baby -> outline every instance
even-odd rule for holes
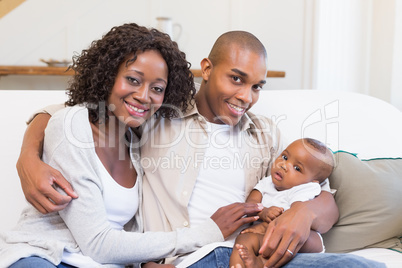
[[[334,166],[334,158],[332,153],[322,142],[309,138],[303,138],[295,141],[288,146],[275,161],[271,169],[271,176],[264,178],[257,184],[248,197],[246,202],[261,203],[264,207],[262,211],[258,214],[262,222],[247,229],[240,234],[236,239],[232,254],[230,258],[230,267],[262,267],[266,260],[258,253],[268,224],[291,206],[293,202],[310,200],[321,193],[321,184],[331,174]],[[315,231],[311,231],[308,239],[298,252],[324,252],[325,250],[322,240],[321,235]],[[288,252],[293,255],[293,251]]]

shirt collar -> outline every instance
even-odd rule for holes
[[[188,107],[190,107],[185,113],[181,113],[177,118],[178,119],[184,119],[189,117],[193,117],[197,119],[203,125],[205,125],[207,121],[206,121],[205,117],[200,114],[196,105],[195,102],[191,102],[194,104]],[[241,118],[239,122],[239,127],[240,131],[245,131],[249,129],[255,129],[256,127],[251,118],[254,115],[247,112]]]

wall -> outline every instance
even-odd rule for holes
[[[98,1],[94,0],[72,0],[68,1],[54,0],[31,0],[26,2],[0,20],[0,31],[2,35],[0,58],[0,65],[44,65],[38,59],[70,59],[74,51],[80,51],[87,46],[93,40],[99,38],[113,26],[126,22],[134,22],[147,26],[156,27],[156,17],[161,16],[172,17],[175,23],[181,23],[183,31],[181,37],[177,40],[181,49],[186,52],[188,59],[194,68],[199,68],[199,64],[202,58],[208,55],[209,51],[217,37],[225,31],[240,29],[250,31],[260,38],[268,50],[270,70],[286,70],[286,78],[270,78],[266,88],[285,89],[303,87],[304,41],[305,9],[307,1],[284,0],[280,1],[270,0],[223,0],[217,1],[209,0],[199,1],[177,0],[171,1],[153,0],[149,1],[131,0]],[[64,89],[68,80],[66,77],[49,77],[10,76],[0,78],[0,89],[24,88],[29,89]]]
[[[317,9],[317,39],[315,68],[315,88],[343,90],[358,92],[366,92],[366,77],[368,62],[369,58],[367,56],[370,50],[370,34],[368,24],[369,20],[370,8],[369,0],[357,0],[351,1],[347,0],[331,1],[324,0],[318,2]]]
[[[208,55],[210,49],[217,37],[224,32],[238,29],[250,31],[260,38],[268,50],[269,69],[286,71],[286,78],[269,78],[265,89],[298,89],[302,88],[347,90],[375,96],[393,104],[402,111],[402,82],[400,77],[402,62],[401,42],[402,16],[401,0],[245,0],[223,0],[217,1],[173,0],[169,1],[157,0],[101,0],[28,0],[0,20],[1,45],[0,54],[0,65],[46,65],[38,59],[70,59],[74,52],[79,52],[88,46],[92,40],[99,38],[113,26],[128,22],[134,22],[150,27],[156,27],[156,17],[165,16],[173,18],[174,23],[182,24],[182,34],[177,41],[180,47],[186,54],[193,67],[197,69],[202,58]],[[0,89],[53,89],[64,90],[67,85],[68,77],[55,76],[49,77],[21,76],[0,77]]]
[[[335,1],[327,0],[315,1],[316,15],[315,45],[313,57],[313,88],[324,89],[346,90],[370,95],[389,102],[402,111],[402,68],[402,42],[402,0],[339,0]]]
[[[402,54],[402,1],[397,1],[395,4],[395,27],[394,32],[393,61],[391,83],[391,103],[395,106],[402,110]]]

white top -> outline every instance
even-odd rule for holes
[[[281,207],[285,210],[289,209],[292,203],[298,201],[307,201],[312,199],[316,196],[320,194],[321,190],[320,184],[313,182],[302,184],[283,191],[278,191],[272,181],[271,176],[263,178],[254,188],[262,193],[262,203],[264,207],[269,207],[274,206]]]
[[[242,143],[242,133],[237,126],[233,128],[231,126],[223,124],[215,124],[207,122],[208,126],[208,146],[206,149],[203,161],[188,206],[189,217],[191,226],[197,226],[208,218],[221,207],[237,202],[244,202],[245,198],[245,173],[241,162],[240,151],[240,147]],[[184,259],[178,258],[175,263],[179,267],[185,267],[193,263],[207,254],[219,246],[232,247],[238,234],[246,226],[242,226],[223,242],[218,242],[207,245],[203,247]]]
[[[126,188],[118,184],[110,175],[103,165],[100,159],[98,157],[98,167],[102,176],[100,178],[104,186],[103,194],[103,198],[108,220],[113,229],[123,230],[125,224],[127,224],[137,211],[139,206],[139,201],[138,182],[132,188]],[[100,264],[89,257],[82,254],[82,252],[72,253],[65,250],[62,257],[62,262],[71,265],[78,267],[89,267],[100,266]]]
[[[107,214],[108,221],[109,221],[114,229],[122,230],[124,226],[135,214],[138,209],[139,205],[139,201],[138,182],[131,188],[126,188],[120,185],[109,175],[101,178],[104,185],[103,197]],[[104,172],[109,174],[105,168]]]
[[[238,142],[239,132],[237,128],[234,129],[227,125],[216,124],[208,123],[208,146],[206,149],[203,161],[193,190],[191,196],[188,207],[189,217],[191,226],[196,226],[208,219],[219,208],[235,202],[244,202],[245,196],[245,173],[237,163],[235,158],[239,153]],[[230,177],[230,181],[226,180]]]

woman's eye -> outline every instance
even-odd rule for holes
[[[162,87],[154,87],[154,90],[161,93],[164,92],[165,89]]]
[[[136,78],[132,77],[127,77],[127,79],[130,83],[134,84],[138,84],[139,82]]]

